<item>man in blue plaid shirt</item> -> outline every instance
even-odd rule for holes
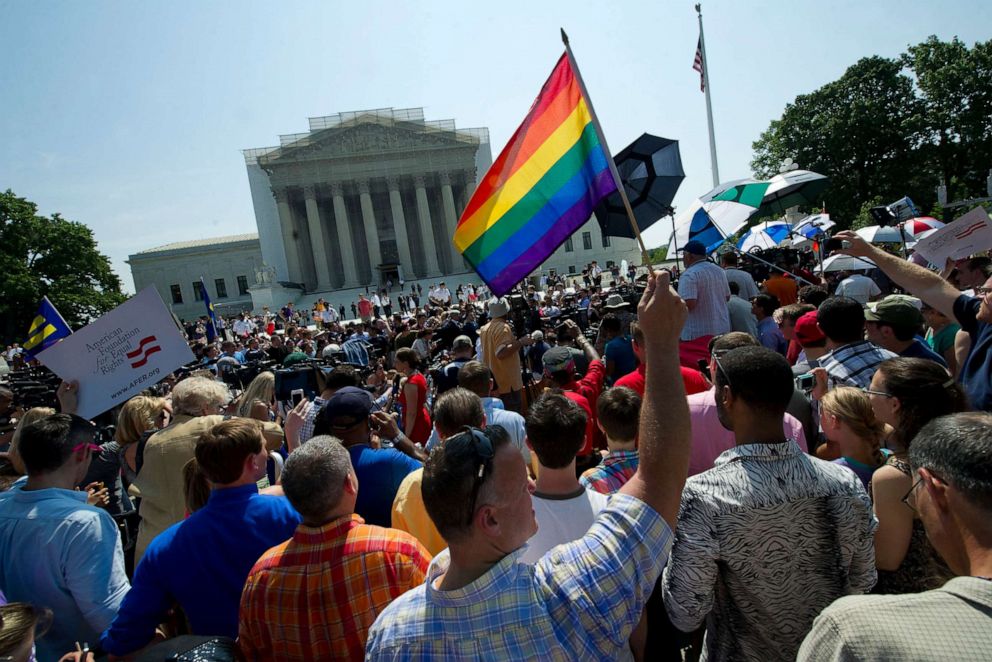
[[[550,660],[601,659],[632,659],[627,642],[668,557],[690,453],[689,414],[678,361],[678,339],[688,312],[685,304],[671,288],[667,271],[651,276],[637,313],[646,337],[646,391],[641,413],[640,464],[636,473],[610,501],[583,538],[552,549],[533,566],[518,561],[536,527],[531,499],[534,488],[522,458],[498,425],[482,430],[468,428],[433,451],[424,469],[423,496],[428,513],[449,547],[432,561],[425,584],[396,599],[379,617],[368,634],[367,660],[533,659],[541,656]]]

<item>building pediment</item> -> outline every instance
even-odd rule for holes
[[[259,159],[259,165],[274,166],[304,161],[376,155],[433,149],[477,147],[480,140],[473,135],[461,132],[436,128],[421,123],[383,122],[359,118],[349,124],[304,134],[293,140],[287,141],[279,148]]]

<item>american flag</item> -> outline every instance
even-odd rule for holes
[[[702,39],[701,36],[697,43],[697,48],[694,59],[693,69],[700,73],[700,90],[705,92],[705,79],[703,62]]]

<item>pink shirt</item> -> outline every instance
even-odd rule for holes
[[[723,427],[718,418],[715,400],[715,387],[707,391],[687,396],[691,422],[692,444],[688,476],[692,476],[712,468],[717,457],[725,451],[735,447],[735,440],[733,432]],[[800,421],[786,412],[784,417],[783,428],[786,437],[794,439],[804,452],[808,452],[806,438]]]

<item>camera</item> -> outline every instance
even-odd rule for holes
[[[795,378],[795,382],[796,388],[806,393],[810,393],[816,385],[816,379],[814,373],[805,373]]]

